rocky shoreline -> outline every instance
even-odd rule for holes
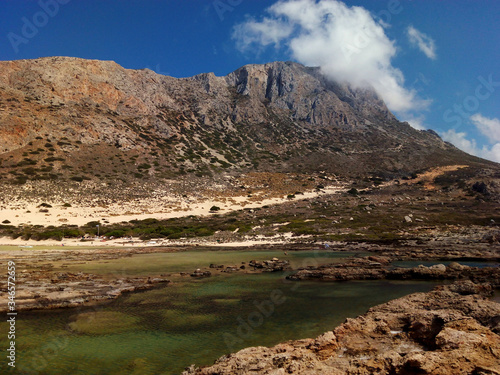
[[[412,374],[455,375],[466,374],[489,375],[500,374],[500,304],[486,298],[493,291],[490,284],[475,284],[470,281],[461,281],[450,285],[436,287],[432,292],[412,294],[372,308],[365,314],[354,319],[347,319],[342,325],[314,339],[297,340],[279,344],[272,348],[254,347],[221,357],[211,366],[203,368],[192,366],[184,371],[183,375],[305,374],[353,375]]]
[[[149,248],[119,248],[115,249],[93,249],[63,250],[59,249],[43,250],[21,249],[11,251],[7,254],[1,254],[0,260],[7,259],[16,259],[16,310],[18,311],[66,308],[97,304],[114,299],[125,293],[149,289],[170,283],[165,275],[160,275],[140,277],[130,277],[121,273],[116,273],[112,275],[99,275],[82,272],[72,272],[66,269],[71,265],[80,264],[97,260],[105,262],[112,260],[137,254],[157,252],[159,249]],[[7,278],[0,280],[0,313],[8,310],[7,287]]]
[[[16,311],[68,308],[99,303],[116,298],[124,293],[150,289],[156,286],[168,284],[170,280],[160,277],[141,277],[137,278],[121,277],[110,280],[93,274],[85,273],[58,272],[52,273],[41,270],[36,270],[22,273],[17,279],[18,285],[23,285],[16,293]],[[8,301],[3,298],[0,302],[0,312],[8,311]]]
[[[409,268],[397,267],[391,267],[391,258],[376,256],[369,256],[361,258],[354,258],[344,263],[338,264],[323,265],[318,267],[310,267],[302,269],[291,275],[287,276],[287,279],[296,281],[303,280],[339,281],[358,280],[377,280],[381,279],[400,280],[469,280],[476,283],[489,283],[495,288],[500,287],[500,267],[472,267],[455,262],[451,263],[447,266],[443,264],[438,264],[427,267],[423,265]]]
[[[170,282],[168,278],[177,274],[159,274],[133,278],[123,274],[97,275],[75,271],[69,272],[68,266],[94,261],[106,262],[136,254],[185,251],[190,247],[159,247],[129,248],[125,247],[105,249],[70,249],[54,248],[50,250],[22,249],[9,252],[8,259],[16,259],[17,272],[17,281],[16,306],[18,310],[49,309],[94,304],[113,299],[124,293],[153,288]],[[428,252],[421,246],[410,243],[400,247],[362,243],[331,245],[337,251],[345,251],[363,254],[372,253],[372,256],[346,258],[346,262],[298,268],[296,273],[288,276],[289,280],[307,280],[336,281],[382,279],[405,280],[413,279],[422,280],[468,280],[481,283],[487,282],[496,287],[500,287],[500,267],[470,267],[455,262],[448,265],[421,266],[410,268],[396,268],[391,265],[394,260],[466,260],[499,261],[500,257],[499,250],[496,246],[487,245],[483,248],[470,248],[466,245],[449,248],[445,246]],[[332,251],[323,249],[318,250],[318,244],[310,244],[293,243],[265,247],[283,251],[283,258],[275,258],[267,260],[251,260],[237,264],[224,265],[220,264],[201,265],[191,273],[181,271],[177,276],[189,276],[200,278],[229,273],[253,273],[289,271],[293,269],[285,254],[303,250]],[[6,280],[0,280],[0,311],[7,311],[7,289]],[[262,245],[247,248],[261,249]],[[5,259],[7,253],[0,255]],[[205,248],[195,247],[200,250]]]

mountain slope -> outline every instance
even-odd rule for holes
[[[344,177],[377,176],[403,176],[419,170],[440,165],[469,164],[485,165],[489,163],[466,154],[444,142],[433,131],[418,131],[397,120],[376,93],[328,81],[317,68],[309,68],[293,62],[276,62],[263,65],[247,65],[222,78],[209,73],[181,79],[159,75],[149,70],[127,70],[113,62],[60,57],[0,62],[0,175],[3,181],[22,183],[28,180],[99,180],[111,183],[133,179],[159,181],[184,175],[211,176],[223,171],[239,173],[253,170],[279,172],[313,172],[324,171]]]

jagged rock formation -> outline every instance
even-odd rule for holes
[[[184,375],[302,374],[357,375],[416,374],[449,375],[474,374],[491,375],[500,373],[500,304],[491,301],[480,295],[491,290],[487,286],[475,285],[471,281],[438,288],[428,293],[417,293],[371,308],[366,314],[355,319],[350,319],[335,329],[316,338],[287,342],[271,348],[260,347],[246,348],[236,353],[222,357],[212,366],[200,369],[193,366],[185,371]]]
[[[135,177],[154,180],[187,174],[210,175],[223,171],[261,170],[291,172],[325,171],[343,176],[374,175],[388,176],[401,175],[432,166],[483,162],[460,151],[443,141],[433,131],[418,131],[398,121],[375,92],[329,81],[323,76],[318,68],[309,68],[293,62],[276,62],[263,65],[247,65],[221,78],[209,73],[181,79],[156,74],[150,70],[127,70],[113,62],[61,57],[40,58],[42,59],[0,62],[0,178],[21,183],[27,180],[54,179],[99,179],[110,183]]]

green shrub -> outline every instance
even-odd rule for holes
[[[36,165],[37,163],[37,161],[28,158],[24,158],[24,160],[18,163],[17,164],[18,167],[26,166],[31,165]]]
[[[16,177],[16,178],[13,182],[13,184],[22,185],[26,183],[27,182],[27,178],[24,176],[19,176],[21,177]]]
[[[36,175],[37,171],[37,169],[32,167],[27,168],[23,169],[23,173],[29,176],[33,176]]]
[[[346,192],[349,194],[354,195],[358,195],[359,192],[358,191],[356,188],[352,188]]]
[[[45,162],[63,161],[65,161],[65,159],[64,158],[56,157],[50,157],[45,159],[44,158]]]
[[[122,229],[117,229],[109,232],[105,233],[107,237],[113,237],[118,238],[123,237],[126,235],[126,231]]]

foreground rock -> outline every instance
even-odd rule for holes
[[[500,304],[488,300],[484,295],[491,291],[490,285],[478,285],[468,281],[437,288],[431,292],[412,294],[370,309],[366,314],[355,319],[348,319],[339,327],[316,338],[287,342],[271,348],[261,347],[248,348],[218,359],[213,366],[199,369],[192,366],[183,375],[264,374],[350,374],[354,375],[385,374],[429,374],[438,375],[483,374],[500,374]]]

